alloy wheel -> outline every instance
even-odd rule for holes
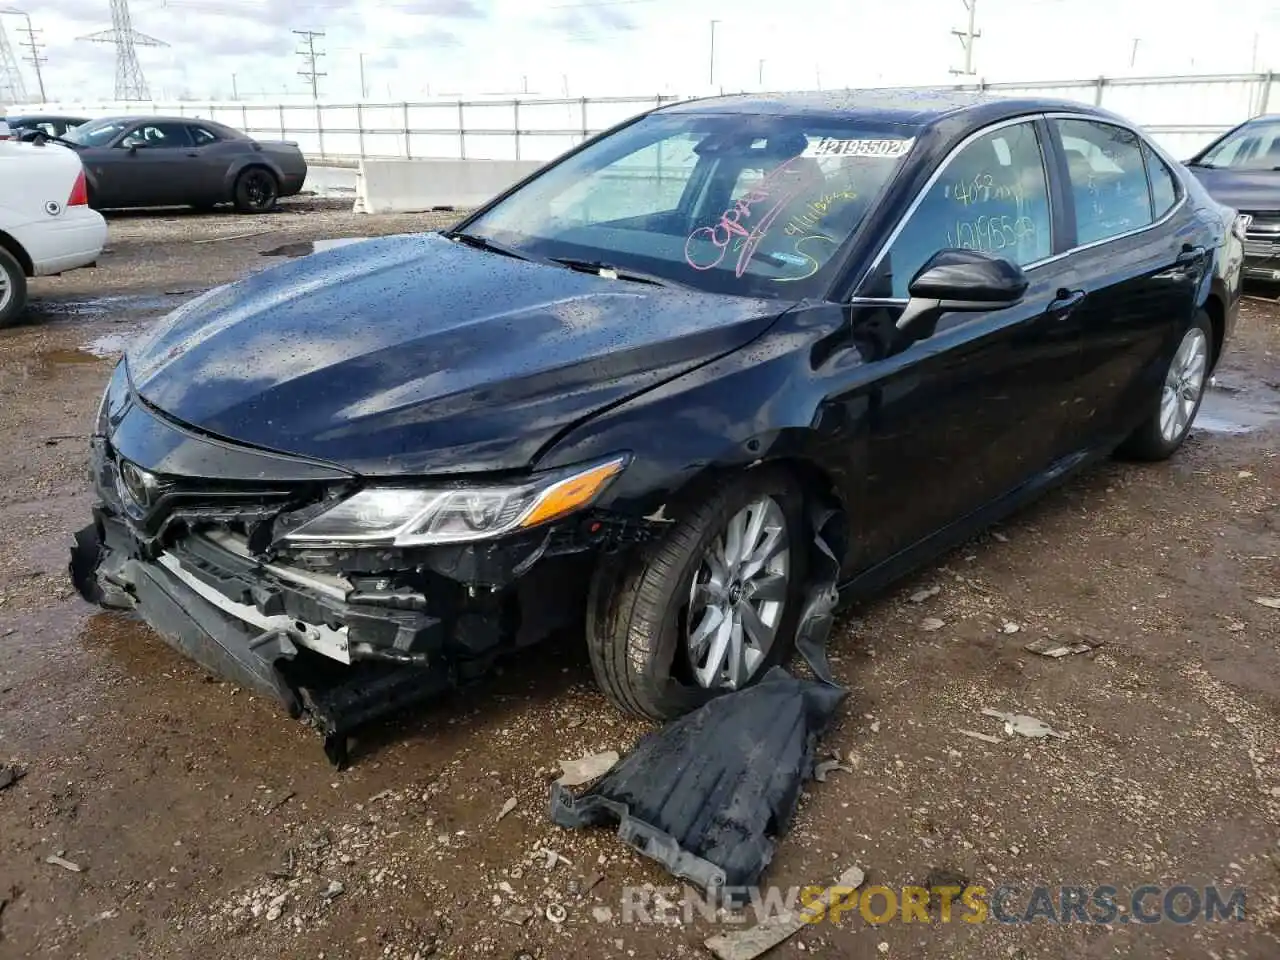
[[[275,198],[273,184],[269,174],[258,171],[248,173],[245,184],[245,197],[251,207],[256,210],[264,210],[270,207]]]
[[[2,268],[0,268],[0,315],[2,315],[9,304],[14,294],[13,285]]]
[[[774,497],[762,496],[734,514],[722,532],[708,545],[690,589],[686,635],[686,652],[697,685],[709,689],[739,689],[751,680],[764,664],[776,640],[787,598],[791,562],[786,516]]]
[[[1177,443],[1189,427],[1204,389],[1208,362],[1208,342],[1204,331],[1198,327],[1191,327],[1183,337],[1167,372],[1161,398],[1159,426],[1162,438],[1168,443]]]

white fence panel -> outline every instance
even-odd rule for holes
[[[600,132],[676,97],[621,98],[432,100],[416,102],[311,103],[297,100],[284,104],[239,102],[199,103],[67,103],[43,105],[40,109],[95,117],[142,112],[214,119],[262,139],[295,140],[312,159],[353,160],[359,158],[549,160]],[[1196,77],[1094,78],[1051,82],[980,84],[966,86],[1009,97],[1035,96],[1101,105],[1144,126],[1157,141],[1183,159],[1229,128],[1263,112],[1280,113],[1280,74],[1246,74]]]

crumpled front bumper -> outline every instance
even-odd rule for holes
[[[195,537],[185,546],[146,560],[129,526],[100,506],[95,509],[94,523],[76,534],[71,563],[72,580],[83,597],[104,607],[134,611],[180,653],[222,677],[275,699],[294,717],[304,716],[324,737],[326,755],[338,766],[346,762],[347,736],[362,724],[441,695],[460,679],[444,658],[445,634],[441,619],[412,611],[353,611],[343,602],[269,576],[254,575],[253,562]],[[366,634],[394,640],[375,648],[364,639]]]
[[[490,541],[418,548],[295,548],[252,539],[327,483],[297,472],[315,469],[201,437],[134,403],[109,401],[103,409],[120,411],[91,440],[91,474],[98,499],[92,524],[75,536],[70,573],[81,596],[105,607],[132,611],[155,629],[172,647],[212,672],[269,696],[320,729],[333,762],[345,763],[347,737],[356,727],[484,676],[498,657],[580,620],[594,552],[648,539],[652,524],[604,516],[585,518]],[[130,464],[163,474],[164,486],[144,508],[130,491],[123,469]],[[235,476],[193,476],[190,465]]]

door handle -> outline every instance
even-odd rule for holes
[[[1046,312],[1052,315],[1064,316],[1069,313],[1083,301],[1086,295],[1085,290],[1076,290],[1060,289],[1057,293],[1054,300],[1050,302]]]
[[[187,152],[186,156],[194,158],[198,157],[199,155],[198,153],[193,151],[194,152]]]
[[[1205,247],[1201,246],[1195,246],[1188,244],[1184,244],[1181,251],[1176,258],[1175,263],[1180,266],[1187,266],[1196,264],[1203,260],[1207,252]]]

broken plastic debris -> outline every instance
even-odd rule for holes
[[[546,849],[543,851],[545,859],[545,868],[552,871],[558,863],[563,863],[570,867],[573,864],[567,858],[555,851],[550,849]]]
[[[319,894],[322,900],[330,901],[341,895],[345,891],[345,886],[341,881],[333,880],[328,885],[326,889]]]
[[[1033,653],[1052,658],[1059,658],[1074,654],[1089,652],[1095,645],[1083,642],[1066,643],[1050,637],[1044,637],[1025,644],[1024,649]]]
[[[975,731],[964,729],[957,729],[957,733],[970,738],[993,744],[1000,744],[1004,742],[1001,738],[991,735]]]
[[[1011,736],[1016,734],[1025,737],[1039,739],[1051,737],[1064,740],[1069,738],[1068,734],[1054,730],[1045,722],[1032,716],[1002,712],[987,707],[982,710],[983,715],[995,718],[1004,721],[1006,734]]]
[[[83,872],[83,867],[75,862],[68,860],[57,854],[46,856],[45,862],[51,865],[58,866],[69,871],[78,873]]]
[[[814,779],[819,782],[826,782],[827,776],[832,772],[837,770],[848,773],[854,773],[853,769],[845,765],[836,759],[819,762],[814,769]]]
[[[1265,607],[1272,609],[1280,610],[1280,597],[1254,597],[1254,602]]]
[[[941,587],[936,585],[931,587],[917,591],[909,596],[909,601],[914,604],[918,604],[922,603],[941,592]]]
[[[835,610],[839,601],[840,558],[847,554],[847,526],[843,512],[816,503],[809,513],[816,551],[813,555],[809,574],[812,582],[796,630],[795,647],[817,678],[827,684],[835,685],[825,649],[835,620]]]
[[[587,755],[577,760],[561,760],[562,776],[555,782],[563,786],[578,786],[599,778],[615,766],[619,760],[619,754],[615,751],[609,750],[598,753]]]
[[[561,924],[567,919],[567,911],[565,907],[558,903],[551,903],[546,906],[545,915],[547,920],[554,924]]]
[[[844,872],[835,884],[823,891],[816,900],[810,901],[803,910],[789,910],[769,916],[759,924],[746,930],[714,935],[705,941],[706,948],[720,960],[753,960],[781,943],[823,915],[831,906],[844,900],[864,882],[864,871],[855,866]]]
[[[789,827],[804,782],[812,777],[817,737],[825,730],[846,692],[829,684],[799,679],[776,666],[756,685],[709,701],[698,709],[644,738],[630,755],[598,783],[575,798],[560,783],[552,786],[550,816],[560,826],[575,828],[617,822],[619,838],[673,873],[712,893],[729,888],[742,891],[754,884],[772,858],[777,840]]]
[[[1002,626],[1002,631],[1006,634],[1013,634],[1019,632],[1021,628],[1020,625],[1012,621],[1005,621]]]
[[[921,629],[927,632],[937,631],[945,626],[945,621],[939,618],[933,617],[926,617],[920,623]]]
[[[991,531],[991,538],[1000,543],[1009,543],[1009,538],[998,531]]]
[[[522,926],[530,920],[535,913],[527,907],[516,905],[510,905],[502,913],[501,918],[503,921],[517,926]]]
[[[517,804],[517,798],[513,796],[509,798],[505,801],[496,818],[497,821],[500,821],[506,816],[514,810]]]

